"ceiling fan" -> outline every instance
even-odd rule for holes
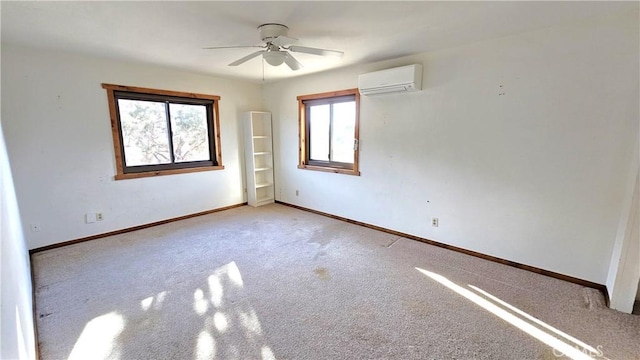
[[[344,53],[340,51],[322,49],[302,46],[292,45],[298,40],[287,36],[289,28],[285,25],[273,23],[267,23],[261,25],[257,28],[264,45],[260,46],[232,46],[206,47],[202,49],[252,48],[262,48],[262,50],[257,51],[241,58],[227,65],[237,66],[261,55],[267,63],[273,66],[278,66],[284,63],[292,70],[299,70],[303,66],[289,52],[294,52],[325,56],[336,56],[341,57]]]

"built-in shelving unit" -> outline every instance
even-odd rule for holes
[[[247,198],[248,204],[255,207],[275,202],[274,201],[274,180],[273,163],[271,113],[267,112],[252,111],[245,114],[243,121],[244,123],[244,136],[247,191]]]

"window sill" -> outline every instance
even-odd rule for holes
[[[122,180],[139,178],[160,176],[187,173],[208,171],[217,170],[223,170],[225,166],[208,166],[206,167],[198,167],[179,169],[164,170],[152,171],[136,173],[129,173],[119,174],[115,175],[114,180]]]
[[[349,175],[360,176],[360,172],[356,170],[346,169],[336,168],[326,167],[307,165],[298,165],[298,169],[302,169],[318,171],[336,173]]]

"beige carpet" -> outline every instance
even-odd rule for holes
[[[33,256],[41,359],[472,359],[555,359],[582,358],[640,359],[640,316],[628,315],[604,308],[601,295],[591,289],[276,204],[258,208],[244,207],[39,253]]]

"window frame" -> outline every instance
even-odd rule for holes
[[[314,94],[297,96],[298,103],[299,129],[299,159],[298,168],[303,169],[329,172],[359,176],[359,125],[360,103],[360,96],[358,88]],[[310,134],[307,103],[312,103],[313,105],[338,103],[341,101],[331,101],[353,96],[354,98],[356,107],[354,137],[354,164],[331,161],[313,160],[309,158],[310,152],[309,148],[310,144]]]
[[[224,169],[220,144],[220,128],[218,104],[220,97],[216,95],[210,95],[164,90],[109,84],[102,83],[102,87],[107,91],[116,166],[115,180],[147,177]],[[210,147],[210,160],[165,164],[133,166],[126,166],[124,148],[118,104],[117,99],[125,99],[151,101],[166,103],[203,105],[207,108],[207,130]],[[167,118],[168,127],[167,131],[170,136],[170,122]],[[171,135],[169,144],[172,148]]]

